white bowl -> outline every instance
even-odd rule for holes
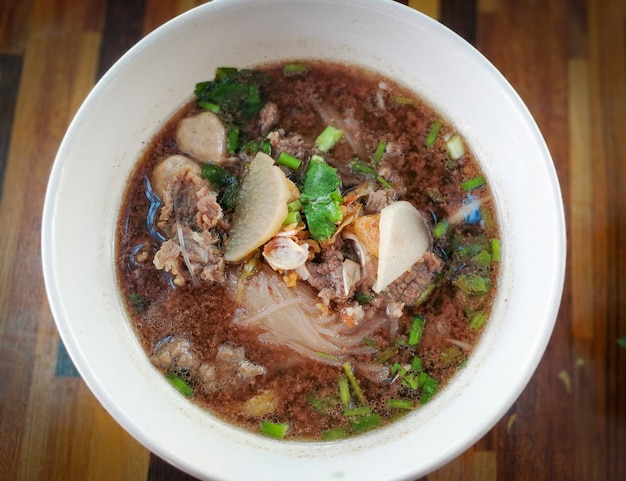
[[[502,417],[529,381],[547,345],[559,305],[564,275],[566,240],[561,196],[551,157],[533,118],[509,84],[482,55],[446,27],[402,5],[386,0],[215,0],[174,19],[146,37],[117,62],[93,89],[74,119],[62,143],[52,171],[45,202],[42,238],[44,275],[50,303],[62,339],[82,377],[105,408],[136,439],[159,456],[196,477],[217,480],[400,480],[420,477],[454,458],[474,443]],[[430,403],[394,424],[352,439],[326,443],[281,442],[244,432],[205,413],[175,392],[151,365],[131,330],[117,287],[114,266],[114,234],[121,199],[129,173],[149,139],[172,113],[190,99],[195,82],[212,78],[216,66],[243,66],[294,58],[321,58],[355,63],[385,73],[418,92],[458,128],[480,160],[495,194],[501,223],[503,246],[499,290],[490,323],[467,365]]]

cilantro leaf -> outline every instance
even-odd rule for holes
[[[300,199],[303,206],[303,210],[311,236],[315,240],[329,240],[336,231],[336,224],[340,222],[343,215],[340,208],[340,204],[343,199],[340,194],[338,188],[341,182],[334,167],[330,167],[320,156],[313,156],[305,175],[304,184]]]

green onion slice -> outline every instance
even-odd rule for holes
[[[260,428],[260,432],[265,435],[279,439],[283,439],[288,429],[288,424],[269,422],[271,421],[264,420],[261,424]]]
[[[425,317],[418,315],[413,318],[410,329],[407,343],[412,346],[414,346],[418,344],[421,338],[421,337],[425,323]]]
[[[424,145],[427,147],[431,147],[434,143],[439,133],[442,123],[440,120],[436,120],[432,125],[425,140]]]
[[[169,373],[166,377],[169,382],[180,392],[187,397],[191,397],[194,393],[193,388],[184,380],[174,373]]]
[[[316,147],[321,151],[327,153],[336,145],[343,135],[343,131],[332,126],[328,125],[317,138],[315,142]]]
[[[301,165],[302,161],[296,157],[284,151],[280,153],[280,154],[277,160],[278,164],[285,166],[293,170],[297,170]]]

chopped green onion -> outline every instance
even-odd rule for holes
[[[368,295],[357,291],[354,295],[354,299],[360,304],[367,304],[372,301],[375,297],[374,295]]]
[[[459,134],[455,134],[447,140],[446,145],[448,152],[452,160],[457,160],[461,158],[465,153],[462,139]]]
[[[365,162],[358,159],[352,159],[349,164],[352,172],[358,172],[366,174],[375,177],[378,182],[386,188],[392,188],[392,185],[388,181],[378,174],[378,172],[371,166]]]
[[[283,225],[287,225],[296,224],[300,223],[303,220],[299,211],[292,211],[287,213],[287,215],[283,223]]]
[[[307,395],[307,401],[315,410],[321,414],[325,414],[330,409],[334,408],[334,400],[331,398],[323,398],[313,395]]]
[[[479,330],[482,326],[487,318],[488,318],[488,314],[487,313],[483,311],[478,311],[480,312],[475,313],[469,323],[468,327],[472,330]]]
[[[271,152],[271,142],[267,139],[256,139],[251,141],[246,144],[241,148],[241,152],[248,155],[252,155],[261,152],[265,153],[270,156]]]
[[[427,147],[431,147],[434,143],[439,133],[442,123],[440,120],[436,120],[432,125],[426,138],[424,144]]]
[[[479,275],[473,274],[462,274],[457,277],[454,283],[459,289],[467,294],[483,294],[487,292],[490,288],[490,284],[487,279]]]
[[[215,80],[218,81],[224,80],[232,75],[237,73],[237,68],[233,67],[218,67],[216,70]]]
[[[239,129],[234,127],[228,129],[227,134],[227,149],[228,153],[232,155],[236,153],[239,142]]]
[[[308,65],[303,63],[290,63],[283,66],[283,73],[286,75],[291,75],[302,74],[307,73],[308,69]]]
[[[461,186],[464,191],[468,191],[482,186],[486,184],[486,179],[482,176],[478,176],[462,183]]]
[[[361,418],[357,418],[356,420],[351,422],[352,427],[355,432],[360,433],[378,426],[381,424],[381,419],[379,414],[374,413],[367,416]]]
[[[327,153],[334,147],[341,138],[344,132],[329,125],[328,125],[317,138],[315,142],[316,147],[322,152]]]
[[[386,150],[387,145],[387,141],[383,139],[381,139],[378,144],[376,149],[373,155],[373,159],[375,163],[379,164]]]
[[[363,406],[367,404],[363,394],[354,375],[351,364],[347,361],[343,366],[344,370],[356,397]]]
[[[339,358],[336,356],[319,351],[315,351],[317,355],[327,359],[336,360],[334,361],[339,361]]]
[[[288,211],[292,212],[296,211],[300,211],[302,208],[302,204],[300,200],[298,199],[296,199],[288,204],[287,207],[288,207]]]
[[[379,354],[378,355],[374,360],[374,362],[381,363],[383,364],[391,359],[395,356],[397,352],[396,348],[392,346],[393,347],[388,347]]]
[[[489,265],[492,259],[491,254],[485,250],[482,250],[472,258],[473,263],[478,266],[485,266]]]
[[[500,243],[500,239],[495,238],[491,240],[491,248],[492,252],[491,256],[493,261],[495,262],[499,262],[501,257]]]
[[[217,114],[220,112],[220,106],[212,102],[206,101],[201,101],[203,100],[199,101],[198,102],[198,106],[203,109],[214,113]]]
[[[411,365],[411,369],[415,372],[419,372],[423,371],[423,366],[420,358],[416,356],[415,356],[413,360]]]
[[[406,105],[411,105],[414,103],[413,99],[406,97],[398,96],[394,96],[393,99],[397,104]]]
[[[349,388],[349,382],[347,376],[340,376],[338,381],[340,398],[342,406],[346,408],[350,405],[350,397],[351,399]]]
[[[260,428],[260,432],[268,436],[273,437],[279,439],[283,439],[288,429],[288,424],[269,422],[271,421],[264,420],[261,424]]]
[[[409,410],[413,408],[413,403],[411,400],[401,399],[388,399],[386,403],[387,407],[393,409],[407,409]]]
[[[368,406],[357,406],[359,407],[351,408],[343,410],[343,415],[347,417],[358,416],[366,415],[371,413],[371,408]]]
[[[448,231],[449,225],[447,221],[445,220],[440,220],[434,227],[432,233],[433,233],[433,237],[438,239],[439,238],[443,237]]]
[[[428,402],[433,396],[436,392],[438,385],[437,381],[429,375],[425,373],[420,373],[420,379],[424,375],[420,382],[422,389],[420,396],[420,404],[424,404]]]
[[[191,397],[194,393],[193,388],[184,380],[174,373],[169,373],[166,377],[169,382],[180,392],[187,397]]]
[[[294,170],[298,169],[301,165],[302,161],[296,157],[288,153],[283,151],[279,156],[277,160],[278,164],[282,165]]]
[[[415,302],[415,307],[419,306],[424,303],[429,296],[435,288],[438,285],[434,282],[430,284],[426,287],[426,288],[420,295]]]
[[[414,346],[418,344],[421,338],[421,337],[425,323],[425,317],[418,315],[413,318],[408,336],[408,340],[407,343],[412,346]]]
[[[326,441],[344,438],[348,436],[348,430],[341,428],[334,428],[323,431],[321,435],[322,439]]]

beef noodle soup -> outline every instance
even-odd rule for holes
[[[494,200],[483,172],[461,135],[427,104],[389,78],[353,67],[322,62],[296,62],[249,69],[219,68],[213,80],[196,84],[193,100],[173,116],[152,140],[128,182],[117,231],[118,282],[134,329],[150,361],[182,394],[220,418],[244,428],[278,438],[305,440],[328,440],[352,436],[391,422],[429,402],[467,361],[490,314],[497,281],[500,246]]]

